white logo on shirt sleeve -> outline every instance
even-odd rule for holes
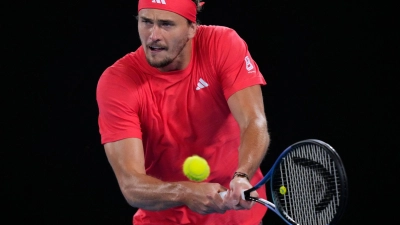
[[[252,65],[250,58],[248,57],[250,56],[246,56],[244,59],[246,64],[246,68],[248,72],[249,71],[253,69],[254,69],[253,63]]]

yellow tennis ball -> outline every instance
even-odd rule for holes
[[[183,173],[184,173],[186,177],[193,181],[200,182],[204,180],[209,176],[210,172],[210,168],[206,160],[200,156],[194,155],[189,157],[184,161],[183,168]]]
[[[285,195],[287,191],[286,187],[285,186],[281,186],[279,190],[282,195]]]

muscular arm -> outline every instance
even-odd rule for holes
[[[121,191],[128,203],[134,207],[148,209],[163,209],[176,206],[181,205],[180,198],[184,188],[178,183],[164,183],[157,179],[146,175],[144,163],[144,159],[142,141],[136,138],[128,138],[116,142],[108,143],[104,145],[107,156],[117,178]]]
[[[239,91],[232,95],[228,100],[228,104],[233,115],[240,127],[240,135],[239,158],[238,167],[236,171],[246,173],[251,178],[259,167],[266,153],[270,140],[267,127],[266,117],[264,111],[261,89],[259,85],[255,85]],[[252,187],[247,179],[239,177],[232,179],[230,186],[230,191],[224,202],[228,209],[250,209],[254,204],[254,202],[246,201],[241,198],[241,192]],[[254,191],[250,194],[255,197],[258,197],[258,193]]]
[[[244,89],[233,94],[228,100],[228,104],[233,115],[240,127],[241,139],[239,150],[239,162],[237,171],[248,174],[250,178],[252,177],[261,163],[267,151],[270,140],[267,127],[267,123],[264,109],[261,89],[259,85],[255,85]]]
[[[223,187],[218,184],[198,184],[186,181],[180,182],[165,182],[150,176],[146,175],[144,160],[144,155],[142,141],[136,138],[128,138],[116,142],[108,143],[104,145],[107,157],[117,178],[121,191],[128,203],[133,207],[151,210],[162,210],[181,205],[186,205],[194,211],[203,214],[214,212],[223,213],[222,204],[222,200],[215,202],[215,196]]]

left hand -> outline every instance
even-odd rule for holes
[[[242,192],[251,188],[252,186],[249,181],[245,178],[241,177],[236,177],[231,180],[230,185],[230,190],[228,190],[227,194],[224,199],[224,203],[227,208],[228,209],[241,210],[246,209],[250,209],[255,203],[256,202],[243,200],[242,197]],[[258,197],[258,192],[254,191],[249,194],[254,197]]]

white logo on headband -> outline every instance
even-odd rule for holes
[[[152,3],[165,4],[166,4],[165,0],[152,0]]]

